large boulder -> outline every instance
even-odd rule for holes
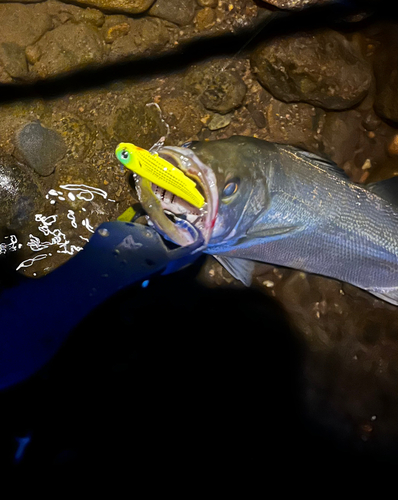
[[[371,68],[354,44],[350,43],[342,34],[331,30],[327,30],[320,32],[299,34],[292,36],[282,36],[271,39],[258,47],[254,52],[251,58],[252,68],[261,84],[271,92],[276,98],[286,102],[305,102],[328,109],[337,110],[347,109],[359,103],[366,95],[370,86],[372,78]]]

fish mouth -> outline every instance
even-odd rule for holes
[[[194,243],[200,233],[206,246],[210,239],[216,219],[218,207],[218,194],[216,178],[212,170],[207,166],[195,155],[193,151],[185,147],[177,147],[167,146],[158,150],[159,156],[181,170],[196,183],[196,186],[206,200],[202,208],[197,208],[188,202],[170,192],[143,178],[135,175],[136,191],[142,206],[147,213],[148,223],[153,225],[163,236],[179,246],[186,246]]]

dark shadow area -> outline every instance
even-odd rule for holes
[[[17,256],[17,252],[8,252],[6,253],[0,254],[0,296],[3,289],[10,287],[16,286],[23,281],[25,277],[18,273],[16,270],[20,262]],[[15,233],[15,231],[12,233],[6,227],[2,232],[2,228],[0,228],[0,233],[2,236],[2,241],[11,241],[5,237]]]
[[[290,331],[282,311],[275,303],[254,290],[207,289],[193,280],[200,263],[177,274],[151,280],[147,288],[136,286],[109,301],[88,317],[73,333],[64,347],[47,368],[27,382],[2,393],[1,465],[28,472],[53,466],[62,471],[128,468],[140,475],[140,471],[151,470],[156,474],[169,473],[176,469],[189,473],[204,467],[263,468],[265,463],[254,456],[264,447],[286,459],[296,446],[298,407],[300,349]],[[17,437],[31,436],[21,461],[16,465]]]
[[[3,472],[11,469],[22,475],[42,470],[59,472],[72,480],[79,471],[89,474],[125,474],[126,481],[140,482],[149,477],[179,483],[181,476],[190,481],[207,482],[215,473],[219,482],[225,474],[260,481],[264,474],[273,474],[281,469],[300,473],[335,470],[386,467],[393,464],[392,458],[358,453],[340,444],[305,417],[301,404],[303,393],[302,377],[303,351],[287,322],[284,312],[277,303],[252,289],[209,289],[197,284],[195,277],[201,262],[179,273],[152,279],[147,287],[135,286],[105,303],[81,323],[49,366],[27,382],[1,393],[2,423],[0,434],[1,463]],[[24,452],[19,454],[21,438],[29,438]]]

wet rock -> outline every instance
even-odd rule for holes
[[[10,82],[14,79],[19,80],[23,80],[27,76],[28,72],[27,62],[24,49],[15,43],[11,42],[0,44],[0,65],[2,65],[4,70],[10,77]]]
[[[379,49],[375,55],[375,72],[377,89],[375,101],[375,111],[384,119],[398,123],[398,36],[396,26],[392,26],[387,32]]]
[[[104,51],[103,42],[98,33],[97,28],[82,24],[72,24],[68,23],[57,28],[47,33],[35,44],[27,49],[27,56],[29,61],[32,65],[31,72],[43,78],[67,73],[87,66],[91,64],[99,64],[102,59]]]
[[[163,19],[181,26],[189,24],[193,20],[195,13],[195,2],[192,0],[157,0],[156,2],[149,11],[150,15]]]
[[[253,120],[258,128],[264,128],[266,125],[266,120],[263,112],[256,108],[256,106],[252,103],[247,104],[247,108],[251,115]]]
[[[53,26],[51,16],[45,12],[38,9],[36,4],[30,5],[25,5],[18,3],[12,4],[10,3],[0,4],[0,18],[1,22],[0,43],[15,43],[22,47],[35,43],[46,32],[52,29]]]
[[[372,4],[377,0],[368,0],[356,2],[346,2],[343,0],[262,0],[265,5],[270,5],[282,10],[295,11],[301,11],[311,7],[334,6],[340,7],[342,15],[336,19],[338,22],[345,23],[352,23],[361,21],[373,13],[374,10]],[[346,7],[346,13],[344,13],[344,7]]]
[[[353,160],[354,155],[353,151],[358,147],[359,141],[359,136],[361,129],[361,114],[354,110],[342,112],[327,113],[322,136],[322,141],[325,154],[331,158],[335,163],[341,167],[348,161]]]
[[[129,33],[130,29],[130,27],[128,23],[123,23],[110,27],[109,29],[105,36],[105,41],[108,43],[112,43],[117,39]]]
[[[209,7],[213,8],[217,7],[218,3],[218,0],[197,0],[198,5],[202,7]]]
[[[252,55],[251,62],[253,70],[262,85],[266,88],[277,98],[286,102],[302,101],[329,109],[341,110],[349,108],[360,102],[366,95],[371,83],[371,69],[354,45],[349,43],[343,35],[330,30],[312,34],[305,34],[275,38],[261,45]]]
[[[191,92],[196,94],[206,109],[217,112],[221,114],[226,114],[237,108],[242,104],[246,94],[246,85],[238,73],[233,68],[224,68],[223,63],[212,63],[193,68],[188,72],[184,80],[185,85]]]
[[[269,136],[268,140],[275,142],[287,143],[306,148],[313,149],[317,147],[317,134],[325,115],[324,111],[304,103],[293,103],[289,104],[276,100],[272,98],[265,109],[265,114]]]
[[[108,56],[109,60],[118,60],[130,57],[133,53],[135,56],[149,54],[154,51],[161,49],[168,43],[170,36],[169,32],[163,21],[159,19],[153,19],[145,18],[143,19],[128,19],[123,25],[128,24],[129,29],[125,28],[121,29],[121,24],[118,29],[120,35],[115,39],[111,46],[111,54]],[[109,27],[105,36],[108,37]],[[108,26],[108,22],[104,26]]]
[[[369,131],[375,131],[379,126],[381,122],[381,121],[375,114],[371,112],[366,115],[362,121],[362,124],[365,129]]]
[[[195,23],[199,31],[205,30],[209,28],[215,23],[216,19],[216,15],[214,9],[212,9],[208,7],[205,8],[200,10],[199,10],[196,15],[195,19]]]
[[[321,134],[321,149],[324,154],[336,162],[338,166],[344,169],[347,174],[353,181],[362,183],[367,182],[372,182],[393,176],[397,166],[394,159],[385,155],[393,132],[386,124],[382,123],[374,131],[367,131],[362,125],[365,117],[363,113],[356,109],[342,112],[328,112],[326,116]],[[374,177],[378,171],[381,176]]]
[[[159,112],[154,106],[147,106],[143,103],[131,103],[131,104],[117,111],[114,117],[114,124],[108,132],[115,138],[117,142],[129,142],[143,148],[148,149],[154,145],[160,138],[168,132],[163,122]]]
[[[28,124],[19,132],[16,139],[17,149],[29,166],[33,168],[39,175],[44,176],[50,175],[54,170],[57,162],[65,156],[66,152],[66,146],[61,136],[56,132],[43,127],[38,120]]]
[[[0,154],[0,204],[1,208],[0,219],[0,226],[5,226],[13,230],[22,228],[27,223],[31,220],[33,215],[42,202],[39,187],[33,179],[27,172],[22,165],[17,163],[12,157]]]
[[[160,104],[164,119],[168,123],[172,130],[176,141],[182,143],[190,139],[195,135],[199,133],[203,126],[201,119],[204,113],[198,103],[192,102],[192,96],[176,91],[163,99]]]
[[[55,0],[47,0],[45,3],[39,4],[45,12],[47,12],[52,18],[54,28],[69,21],[75,23],[83,23],[97,27],[101,27],[104,23],[107,17],[100,10],[92,8],[82,8],[75,5],[62,3]]]
[[[146,11],[154,2],[154,0],[79,0],[77,3],[97,8],[107,12],[125,12],[131,14],[138,14]],[[63,0],[67,3],[71,0]]]
[[[115,23],[112,15],[108,15],[111,11],[105,10],[105,14],[98,9],[85,6],[92,0],[66,3],[55,0],[47,0],[35,3],[0,3],[0,45],[4,43],[14,43],[21,47],[17,57],[6,57],[6,61],[0,62],[0,84],[19,83],[22,78],[24,82],[32,82],[76,71],[89,65],[106,65],[117,61],[134,60],[145,55],[151,56],[174,51],[198,36],[198,32],[206,32],[206,36],[218,36],[232,31],[236,34],[244,30],[257,28],[264,20],[264,16],[257,16],[258,10],[255,5],[247,6],[247,0],[235,0],[232,11],[223,9],[215,10],[206,5],[202,10],[195,0],[175,2],[159,1],[152,5],[156,12],[149,17],[149,11],[145,11],[140,17],[132,18],[128,12],[119,23]],[[124,4],[135,7],[140,2],[123,0]],[[22,51],[24,50],[28,62],[26,76]],[[198,12],[195,23],[191,22]],[[271,15],[265,8],[262,12]],[[184,26],[183,30],[177,25]],[[100,29],[106,25],[107,29]]]
[[[122,37],[126,35],[130,32],[131,27],[128,20],[125,16],[109,16],[106,21],[102,28],[104,34],[104,38],[106,43],[114,43],[117,39]]]
[[[294,10],[300,10],[312,6],[317,5],[319,6],[325,4],[331,3],[335,0],[262,0],[266,3],[274,6],[281,9]]]
[[[394,135],[391,141],[388,146],[388,153],[392,156],[398,156],[398,134]]]
[[[65,158],[66,162],[73,161],[83,161],[89,153],[93,145],[96,133],[99,127],[98,123],[93,124],[88,120],[78,116],[65,110],[54,110],[52,112],[52,119],[48,126],[55,130],[63,140],[66,145],[67,151]]]
[[[207,124],[208,129],[213,131],[218,130],[224,128],[230,124],[232,119],[233,114],[232,113],[224,114],[226,115],[222,115],[215,113],[210,119]]]

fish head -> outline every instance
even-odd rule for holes
[[[256,155],[256,140],[246,137],[233,136],[229,139],[213,141],[200,141],[191,143],[186,147],[166,146],[158,150],[158,154],[195,181],[205,200],[204,207],[197,208],[178,197],[141,177],[136,176],[136,188],[139,199],[148,216],[149,220],[163,236],[180,245],[185,246],[193,243],[189,223],[200,231],[206,245],[237,238],[243,235],[267,203],[268,195],[264,180],[264,175],[259,167]],[[188,224],[182,224],[185,220]]]
[[[216,178],[219,199],[217,215],[211,237],[210,244],[216,244],[230,240],[235,240],[245,235],[247,230],[258,215],[268,204],[268,192],[264,174],[259,165],[259,157],[258,140],[248,137],[234,136],[228,139],[192,143],[191,149],[199,159],[211,169]]]

